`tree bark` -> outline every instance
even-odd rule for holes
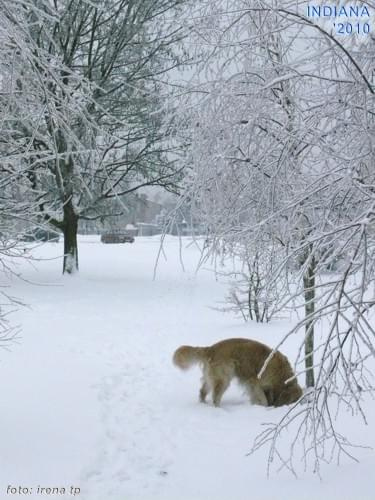
[[[64,238],[64,251],[63,270],[63,274],[67,273],[72,274],[78,271],[78,246],[77,242],[78,222],[78,218],[76,214],[71,200],[70,200],[64,204],[64,217],[62,227]]]
[[[315,310],[315,274],[316,262],[313,256],[303,278],[305,307],[305,316],[306,320],[305,327],[305,363],[306,387],[314,387],[315,383],[314,370],[314,322],[312,318]]]

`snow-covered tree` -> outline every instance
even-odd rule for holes
[[[119,199],[141,187],[157,185],[174,190],[178,177],[174,147],[169,139],[171,129],[169,114],[162,95],[166,90],[163,80],[168,71],[180,63],[173,49],[183,35],[181,25],[175,23],[182,0],[141,1],[125,0],[64,0],[51,4],[38,0],[32,4],[24,3],[23,13],[30,27],[28,50],[33,53],[35,73],[31,74],[25,69],[16,84],[18,88],[27,88],[35,82],[43,83],[39,114],[30,112],[26,118],[21,114],[13,125],[14,133],[30,143],[30,161],[24,166],[29,196],[38,201],[41,219],[62,231],[64,235],[64,272],[73,273],[78,267],[77,232],[79,219],[94,219],[111,214],[113,210],[107,210],[109,199]]]
[[[302,332],[296,370],[306,373],[306,385],[310,387],[301,404],[294,405],[279,424],[268,428],[254,446],[271,443],[270,461],[278,456],[277,439],[282,429],[292,424],[298,433],[292,447],[302,445],[306,455],[313,453],[316,470],[325,453],[350,454],[350,443],[337,432],[332,415],[344,405],[361,413],[364,393],[375,390],[368,371],[374,358],[374,333],[368,312],[375,303],[371,292],[374,280],[374,179],[373,131],[374,95],[371,60],[374,49],[372,37],[354,37],[350,44],[304,16],[299,2],[260,1],[227,2],[225,6],[210,2],[206,3],[195,33],[207,47],[207,56],[198,80],[192,89],[189,112],[191,141],[189,161],[192,171],[186,181],[188,196],[209,229],[208,252],[214,252],[219,248],[242,248],[242,255],[264,253],[277,248],[276,269],[264,276],[266,289],[276,285],[280,277],[289,287],[289,297],[282,305],[304,310],[303,318],[280,342],[279,347],[288,336]],[[324,323],[326,334],[314,342],[314,326]],[[290,457],[280,457],[283,464],[293,468],[293,448]]]
[[[20,303],[17,299],[8,295],[5,285],[6,277],[16,272],[14,265],[17,260],[29,257],[20,241],[25,228],[32,223],[37,223],[39,207],[39,199],[30,197],[25,186],[29,181],[28,166],[33,163],[33,141],[38,133],[35,129],[35,136],[27,137],[14,125],[22,120],[26,122],[33,120],[37,123],[43,113],[44,82],[39,78],[40,72],[36,65],[45,66],[44,57],[35,58],[35,48],[30,41],[30,25],[25,15],[25,9],[33,10],[36,18],[41,24],[50,14],[46,11],[45,16],[36,8],[33,2],[4,0],[0,4],[0,121],[1,125],[0,152],[0,269],[1,276],[0,301],[0,340],[3,347],[16,336],[18,330],[8,320],[8,314]],[[21,84],[24,73],[28,75],[28,85]],[[45,152],[46,156],[53,154],[51,150]]]

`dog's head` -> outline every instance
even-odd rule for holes
[[[299,400],[303,394],[303,392],[297,381],[293,379],[293,381],[287,383],[274,402],[274,406],[279,406],[288,405],[293,403]]]

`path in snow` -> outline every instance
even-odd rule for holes
[[[60,274],[61,259],[35,263],[39,271],[23,265],[25,277],[41,283],[50,283],[48,287],[19,282],[13,283],[13,293],[24,298],[32,308],[20,310],[15,317],[24,324],[22,344],[1,359],[2,393],[2,454],[0,458],[0,499],[8,484],[42,485],[47,486],[73,484],[82,487],[81,500],[247,500],[252,497],[261,500],[309,500],[316,499],[365,500],[373,498],[372,471],[375,465],[374,454],[368,450],[357,450],[361,464],[345,463],[340,469],[331,464],[323,469],[323,482],[309,472],[296,481],[286,471],[266,479],[265,472],[266,449],[254,456],[246,456],[263,423],[279,419],[285,410],[251,406],[238,388],[232,386],[224,396],[222,409],[198,403],[199,368],[180,373],[172,364],[171,359],[174,349],[182,344],[208,345],[220,339],[236,336],[249,336],[274,346],[289,327],[287,322],[275,321],[268,325],[245,324],[229,315],[223,315],[210,308],[223,299],[226,291],[210,271],[204,270],[196,276],[194,272],[199,255],[194,246],[183,241],[186,273],[182,271],[179,261],[179,241],[170,237],[166,244],[167,261],[161,260],[156,281],[151,280],[158,244],[155,238],[139,238],[134,245],[101,245],[97,237],[81,238],[80,250],[81,270],[79,276],[62,278]],[[342,416],[343,427],[355,441],[375,446],[375,404],[366,406],[370,425],[364,429],[359,420],[348,414]],[[36,253],[49,258],[61,254],[62,246],[45,244]],[[296,348],[291,341],[284,352],[293,358]],[[36,495],[29,495],[30,500],[41,499]],[[353,476],[361,478],[353,483]]]

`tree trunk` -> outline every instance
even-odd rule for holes
[[[306,320],[305,329],[305,363],[306,383],[306,387],[314,387],[315,383],[314,374],[314,322],[312,317],[315,310],[315,274],[316,262],[313,256],[303,278],[304,288],[305,310],[305,316]]]
[[[78,218],[74,210],[71,200],[66,202],[64,206],[63,232],[64,236],[64,249],[63,272],[64,273],[72,274],[78,271],[78,249],[77,240],[78,222]]]

